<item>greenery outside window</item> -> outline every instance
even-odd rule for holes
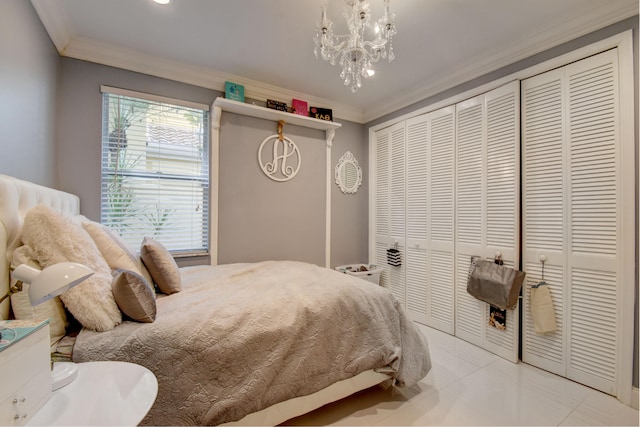
[[[101,199],[101,222],[119,234],[134,248],[139,248],[144,237],[152,237],[160,242],[176,256],[206,255],[209,250],[208,220],[209,216],[209,119],[208,106],[103,86],[102,148]]]

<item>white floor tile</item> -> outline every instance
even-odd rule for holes
[[[510,362],[503,359],[499,359],[476,374],[480,381],[488,384],[500,384],[514,394],[528,398],[533,398],[541,396],[570,408],[574,408],[586,399],[592,389],[530,365],[521,362],[516,364]]]
[[[421,325],[419,327],[428,339],[433,368],[426,380],[426,382],[440,388],[449,384],[455,380],[462,378],[495,361],[498,357],[476,346],[439,331],[425,327]]]
[[[440,405],[445,404],[451,407],[451,411],[468,413],[476,425],[557,425],[571,412],[571,408],[544,394],[538,393],[528,389],[518,382],[517,378],[510,378],[496,369],[491,368],[493,364],[464,378],[450,386],[440,392]],[[494,363],[511,363],[506,361],[498,361]]]
[[[418,324],[418,326],[428,339],[433,367],[430,373],[419,383],[407,389],[386,389],[374,387],[290,421],[286,425],[372,425],[386,426],[435,425],[480,425],[484,426],[519,425],[639,425],[638,411],[622,404],[613,397],[524,363],[514,364],[450,335]]]
[[[633,425],[638,426],[640,423],[638,410],[632,408],[623,404],[613,397],[597,391],[591,390],[586,400],[577,407],[560,425],[615,425],[622,426]]]

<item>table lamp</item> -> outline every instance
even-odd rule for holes
[[[62,294],[94,274],[92,270],[82,264],[71,262],[63,262],[46,267],[42,271],[24,264],[20,265],[11,273],[12,277],[18,281],[12,290],[18,292],[22,290],[22,283],[29,283],[29,297],[32,306],[40,304]],[[77,366],[72,362],[57,362],[52,364],[52,390],[56,390],[72,382],[77,376]]]

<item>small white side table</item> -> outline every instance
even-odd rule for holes
[[[158,385],[155,375],[145,367],[135,364],[123,362],[104,361],[78,363],[78,376],[72,383],[53,392],[49,400],[30,420],[26,425],[68,426],[91,425],[134,426],[140,423],[154,403],[157,395]]]

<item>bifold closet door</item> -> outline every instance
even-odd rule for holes
[[[430,300],[427,270],[429,255],[427,248],[428,236],[428,205],[427,200],[428,178],[428,131],[429,123],[427,114],[407,120],[405,124],[407,141],[406,160],[406,258],[407,313],[414,320],[428,325]]]
[[[412,319],[445,332],[454,334],[454,186],[455,107],[447,107],[439,110],[406,120],[407,144],[407,198],[406,265],[407,310]]]
[[[456,205],[455,272],[455,335],[513,362],[518,362],[519,320],[518,310],[507,310],[506,329],[498,329],[489,325],[489,304],[478,300],[468,294],[466,290],[471,256],[477,255],[492,260],[499,251],[506,266],[518,268],[519,262],[520,126],[519,82],[515,82],[456,105],[456,135],[455,194]]]
[[[406,220],[405,215],[406,175],[406,146],[405,123],[403,122],[375,132],[375,146],[374,173],[372,177],[375,199],[374,203],[375,211],[373,217],[374,229],[372,234],[375,238],[372,262],[384,268],[380,281],[381,285],[389,289],[402,305],[406,307],[405,264],[405,234]],[[387,265],[387,250],[395,246],[400,250],[403,256],[402,265],[397,267]]]
[[[524,291],[523,361],[617,396],[620,368],[623,364],[621,328],[625,302],[623,296],[624,286],[633,286],[634,272],[634,218],[633,191],[624,190],[625,184],[634,182],[633,148],[625,147],[622,142],[620,120],[620,92],[617,48],[522,81],[523,151],[523,257],[527,278]],[[545,258],[544,279],[549,285],[555,310],[557,331],[543,335],[535,334],[529,306],[530,287],[542,279],[541,255]]]

